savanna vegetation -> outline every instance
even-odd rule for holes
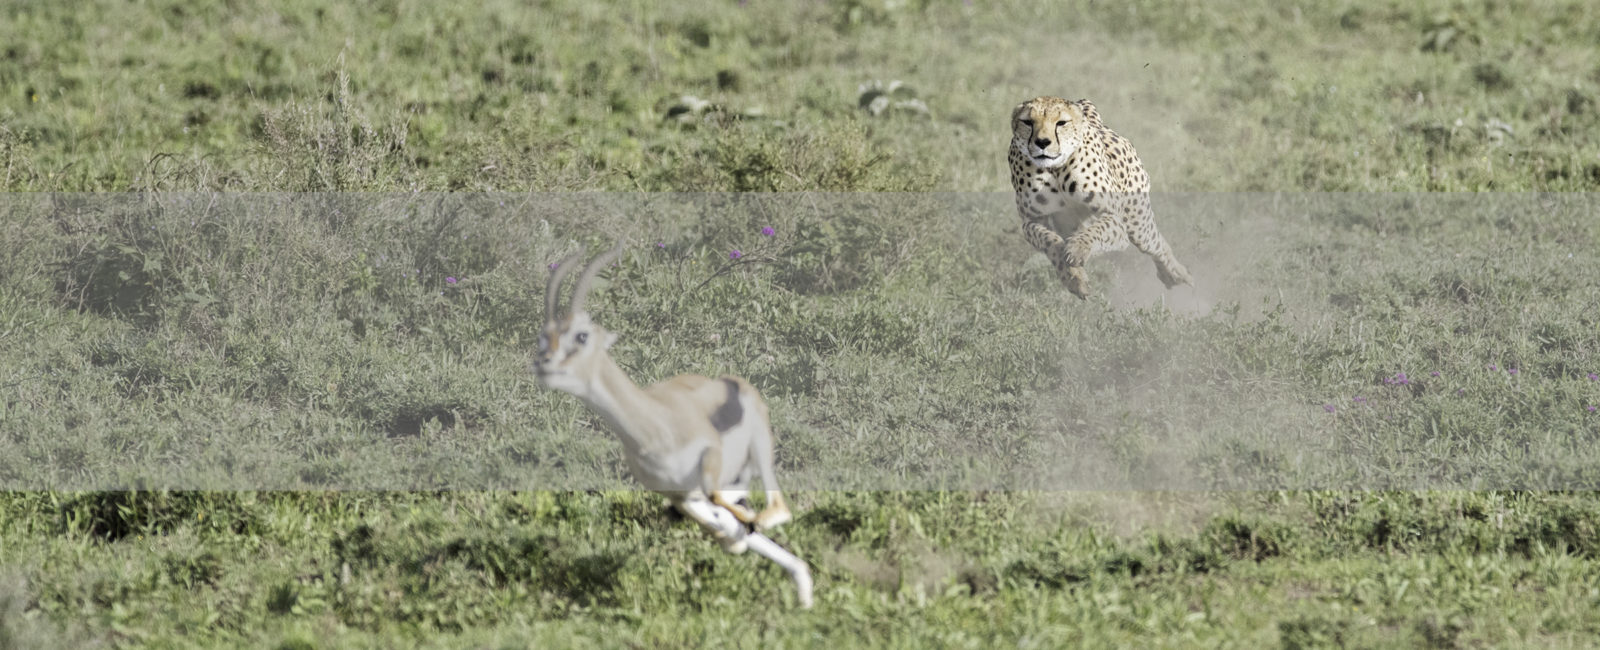
[[[845,2],[517,3],[476,3],[7,3],[0,13],[0,489],[0,647],[650,647],[1483,646],[1586,647],[1600,632],[1600,217],[1600,9],[1587,2]],[[623,338],[612,353],[641,382],[684,372],[746,375],[772,402],[781,466],[800,516],[774,535],[814,565],[818,607],[800,613],[782,573],[749,557],[731,556],[628,482],[615,439],[573,398],[540,390],[527,371],[548,264],[581,245],[595,250],[621,234],[633,245],[590,300],[594,317]],[[1157,219],[1198,283],[1168,293],[1137,253],[1091,264],[1098,297],[1072,299],[1020,236],[1004,164],[1009,108],[1042,93],[1087,98],[1138,148],[1155,182]]]

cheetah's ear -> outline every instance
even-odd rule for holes
[[[1098,115],[1097,109],[1090,99],[1085,98],[1074,102],[1080,109],[1085,118],[1091,120]]]
[[[1024,102],[1017,105],[1012,112],[1012,117],[1013,121],[1021,119],[1023,111],[1027,108],[1030,102]]]

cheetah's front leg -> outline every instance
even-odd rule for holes
[[[1081,298],[1087,298],[1087,277],[1083,267],[1091,258],[1104,252],[1121,249],[1127,245],[1127,239],[1114,213],[1097,208],[1095,214],[1081,223],[1074,233],[1066,238],[1067,267],[1060,277],[1070,291]]]
[[[1083,263],[1087,258],[1087,249],[1075,255],[1071,244],[1048,226],[1043,219],[1029,219],[1024,221],[1023,230],[1026,239],[1036,250],[1045,253],[1056,270],[1059,279],[1068,290],[1081,299],[1087,299],[1087,276],[1083,269]]]

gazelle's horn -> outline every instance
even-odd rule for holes
[[[577,281],[569,307],[570,312],[575,313],[582,311],[586,295],[594,279],[603,268],[608,265],[620,255],[624,247],[624,242],[620,237],[614,247],[596,258],[587,265]]]
[[[552,271],[548,284],[545,298],[546,308],[546,320],[555,320],[558,316],[559,288],[565,276],[574,264],[584,256],[585,252],[582,248],[562,259]]]

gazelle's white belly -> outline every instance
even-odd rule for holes
[[[653,451],[641,453],[627,453],[627,461],[634,478],[646,488],[656,491],[689,491],[701,487],[701,457],[706,446],[701,444],[668,451]]]
[[[647,488],[656,491],[691,491],[702,488],[702,458],[707,445],[701,442],[676,449],[658,449],[626,454],[626,460],[635,479]],[[749,464],[751,431],[744,423],[721,435],[721,478],[719,486],[732,485]]]

